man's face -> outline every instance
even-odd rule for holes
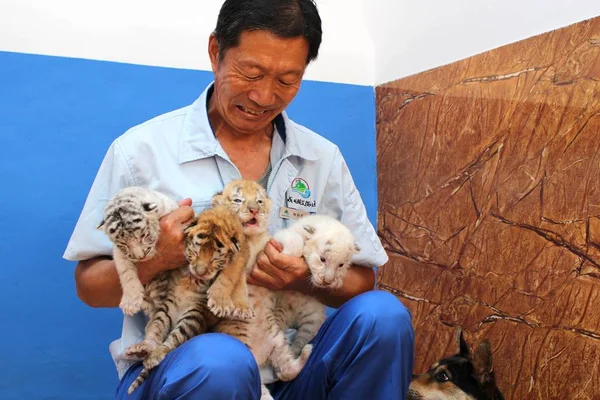
[[[251,134],[264,130],[278,114],[286,108],[298,92],[305,69],[309,47],[306,39],[302,37],[282,39],[264,30],[246,31],[241,34],[238,46],[227,50],[222,59],[218,59],[219,48],[216,39],[211,35],[209,42],[209,53],[215,78],[213,98],[214,105],[219,114],[219,118],[237,133]]]

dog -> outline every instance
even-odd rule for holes
[[[444,358],[433,364],[427,372],[423,374],[413,375],[409,388],[407,400],[504,400],[503,395],[497,386],[493,369],[491,345],[487,339],[483,340],[473,355],[464,339],[462,329],[458,329],[457,336],[458,353],[452,356]]]

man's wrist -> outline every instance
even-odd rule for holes
[[[151,259],[137,263],[138,277],[139,275],[140,280],[144,285],[153,280],[154,278],[160,271],[159,267],[162,263],[160,256],[156,256]]]
[[[310,278],[310,274],[308,277],[301,279],[298,280],[292,284],[289,288],[289,290],[294,290],[306,295],[311,295],[317,288],[313,285],[312,284]]]

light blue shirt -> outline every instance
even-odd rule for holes
[[[212,82],[192,105],[158,116],[130,129],[111,144],[98,171],[64,255],[65,259],[75,261],[88,259],[95,256],[112,254],[112,245],[105,234],[95,228],[101,220],[105,203],[121,188],[133,185],[151,187],[177,200],[192,197],[194,211],[198,212],[210,205],[210,198],[232,180],[241,178],[240,172],[230,160],[213,134],[207,115],[208,100],[213,88]],[[284,112],[275,119],[276,132],[273,136],[271,155],[272,169],[267,182],[267,191],[273,202],[269,230],[271,234],[294,221],[280,217],[281,207],[334,216],[352,231],[361,250],[353,259],[354,263],[370,267],[379,267],[389,260],[374,229],[368,218],[365,207],[339,148],[325,138],[294,122]],[[121,337],[110,344],[110,352],[115,361],[120,378],[136,360],[126,359],[123,352],[128,346],[143,339],[146,318],[141,313],[133,317],[125,316]]]

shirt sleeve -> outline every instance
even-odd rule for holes
[[[375,229],[369,220],[365,206],[344,158],[338,148],[336,148],[329,177],[326,186],[322,203],[325,209],[324,213],[334,216],[350,229],[355,237],[357,243],[361,251],[353,257],[353,263],[369,267],[380,267],[388,261],[388,256],[383,247]]]
[[[117,139],[110,146],[102,162],[89,192],[83,208],[63,256],[65,260],[76,261],[85,260],[96,256],[112,254],[112,244],[104,232],[96,228],[102,219],[104,208],[109,199],[120,189],[134,184],[134,179],[125,157]]]

